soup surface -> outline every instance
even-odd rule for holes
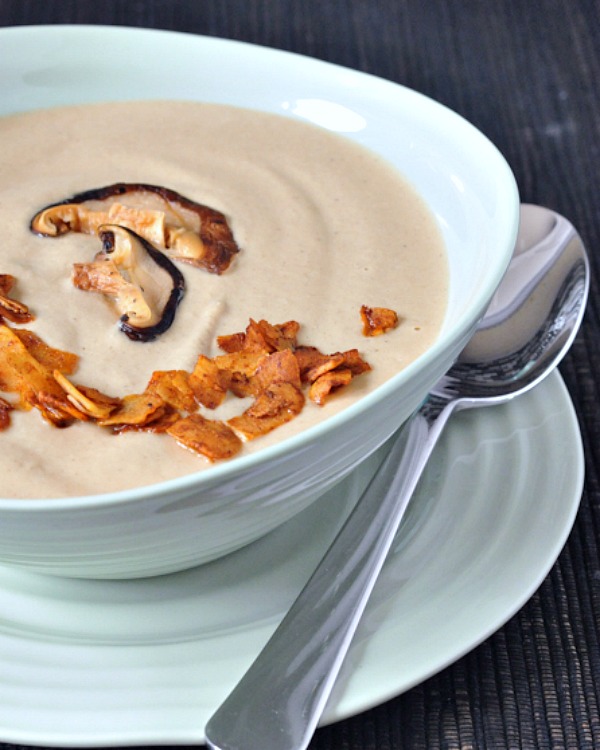
[[[81,358],[73,380],[117,396],[142,392],[153,370],[192,369],[199,353],[217,355],[216,336],[244,330],[250,318],[277,323],[296,319],[301,325],[298,342],[331,352],[357,348],[372,368],[320,407],[308,401],[300,416],[268,435],[245,444],[241,455],[280,441],[341,410],[394,375],[429,346],[441,328],[447,300],[447,267],[442,238],[428,207],[404,179],[376,155],[327,130],[283,117],[223,106],[184,102],[130,102],[66,107],[0,118],[0,221],[2,228],[0,272],[17,277],[12,295],[28,305],[36,320],[26,325],[51,346],[74,352]],[[182,263],[187,289],[171,329],[153,343],[132,342],[117,328],[114,310],[102,295],[76,289],[71,282],[72,264],[91,261],[100,247],[97,237],[72,233],[54,239],[31,234],[28,223],[37,210],[82,191],[124,181],[161,185],[225,213],[240,249],[228,271],[218,276]],[[210,461],[179,446],[167,436],[133,432],[117,435],[85,422],[61,430],[47,424],[35,410],[11,412],[11,426],[0,434],[0,496],[20,498],[70,496],[108,492],[157,482],[210,467]],[[360,305],[389,307],[400,315],[399,327],[372,339],[361,334]],[[233,397],[213,415],[223,419],[241,413],[247,404]]]

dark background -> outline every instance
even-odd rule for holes
[[[0,25],[69,23],[110,24],[168,29],[234,39],[290,50],[371,73],[409,86],[451,107],[481,129],[502,150],[517,178],[522,201],[541,204],[561,212],[576,225],[590,252],[593,275],[589,306],[583,329],[561,369],[579,416],[586,454],[586,488],[575,527],[559,560],[530,602],[496,634],[455,664],[409,692],[369,712],[318,731],[311,750],[392,750],[424,748],[557,748],[590,750],[600,747],[600,531],[599,480],[600,461],[598,396],[600,339],[597,270],[600,259],[600,3],[589,0],[306,0],[0,0]]]

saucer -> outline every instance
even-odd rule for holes
[[[66,747],[149,744],[196,744],[202,742],[205,723],[260,650],[307,579],[381,459],[377,453],[347,479],[312,506],[267,537],[223,559],[183,573],[133,581],[92,581],[56,578],[0,567],[0,741]],[[564,384],[557,372],[530,393],[505,405],[454,415],[423,477],[371,599],[321,723],[331,723],[367,709],[405,691],[456,660],[499,628],[531,597],[559,555],[574,521],[583,485],[583,453],[576,416]]]

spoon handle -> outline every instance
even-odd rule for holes
[[[393,440],[387,456],[315,571],[268,642],[236,687],[208,722],[205,733],[208,746],[214,750],[301,750],[307,747],[328,699],[342,663],[412,494],[452,408],[452,404],[448,404],[433,417],[422,409],[413,416]]]

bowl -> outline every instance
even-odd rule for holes
[[[449,301],[440,336],[422,356],[355,404],[293,437],[205,471],[142,488],[83,497],[26,500],[0,499],[0,563],[46,574],[90,578],[125,578],[149,576],[182,570],[213,560],[258,539],[306,508],[379,448],[399,428],[457,356],[485,310],[510,260],[518,226],[518,195],[511,169],[492,143],[464,119],[433,100],[395,83],[295,54],[232,41],[178,33],[110,27],[39,26],[0,30],[0,76],[3,81],[1,115],[51,106],[99,101],[162,98],[205,101],[251,108],[311,122],[341,134],[377,152],[403,173],[432,210],[445,241],[449,267]]]

